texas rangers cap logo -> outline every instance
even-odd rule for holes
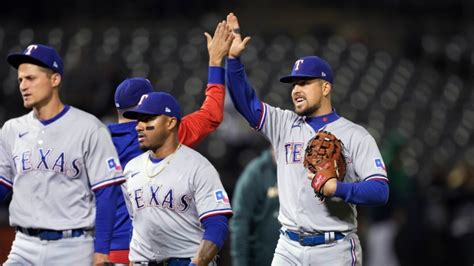
[[[296,73],[299,69],[300,64],[303,64],[304,62],[304,60],[302,59],[300,59],[296,61],[294,65],[294,70]]]
[[[145,95],[142,95],[138,104],[138,105],[142,105],[143,103],[149,96],[148,94],[143,94]]]
[[[37,49],[39,47],[36,45],[30,45],[25,49],[24,54],[27,55],[31,55],[31,53],[32,51]]]

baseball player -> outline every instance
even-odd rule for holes
[[[292,85],[291,96],[294,106],[294,111],[280,109],[261,102],[247,80],[244,67],[239,58],[250,38],[241,38],[237,17],[231,13],[226,18],[236,35],[230,49],[227,64],[227,73],[229,93],[236,108],[253,128],[265,135],[274,148],[277,162],[277,174],[280,202],[279,220],[282,225],[280,238],[271,265],[362,265],[361,248],[357,234],[356,205],[376,205],[385,204],[388,199],[388,180],[382,157],[374,139],[364,128],[338,115],[331,103],[333,76],[331,68],[326,61],[316,56],[309,56],[298,59],[294,64],[290,75],[281,78],[280,81]],[[304,152],[308,142],[319,130],[326,130],[338,137],[344,144],[347,166],[347,173],[343,182],[339,182],[334,179],[329,180],[323,187],[324,195],[328,199],[321,201],[315,195],[303,164]]]
[[[21,53],[10,54],[6,59],[14,68],[18,69],[18,81],[25,108],[32,108],[31,112],[23,116],[9,120],[4,125],[0,135],[7,154],[11,156],[13,171],[1,169],[1,174],[8,173],[0,178],[0,183],[14,193],[9,208],[11,226],[16,227],[17,233],[5,265],[85,265],[98,264],[107,261],[116,201],[121,194],[120,184],[125,180],[122,174],[121,167],[107,128],[94,116],[71,106],[63,104],[59,96],[59,90],[63,73],[63,63],[59,55],[53,48],[39,44],[32,44]]]
[[[209,60],[208,83],[206,91],[206,98],[200,110],[183,117],[178,129],[178,140],[183,144],[192,147],[196,145],[205,137],[219,126],[223,119],[225,90],[224,86],[225,74],[222,64],[222,57],[228,53],[226,49],[222,47],[221,43],[226,41],[229,46],[232,39],[225,39],[233,36],[225,32],[225,27],[221,26],[216,31],[213,37],[207,35],[208,44]],[[135,129],[137,122],[123,117],[124,112],[133,108],[137,105],[142,95],[155,91],[151,84],[147,79],[141,78],[131,78],[123,81],[117,88],[115,94],[115,104],[117,108],[118,116],[118,123],[108,125],[112,138],[119,155],[121,164],[124,168],[130,160],[144,152],[139,148],[138,135]],[[128,254],[130,240],[131,222],[125,204],[124,197],[119,197],[117,207],[114,229],[109,256],[110,262],[121,263],[128,263]]]
[[[124,186],[128,201],[130,213],[133,218],[133,232],[130,247],[130,260],[135,266],[144,263],[150,265],[215,265],[213,260],[222,246],[227,234],[228,217],[232,215],[230,204],[217,172],[207,159],[185,145],[179,144],[178,127],[182,117],[179,105],[174,97],[166,93],[153,92],[143,95],[137,107],[124,113],[125,118],[138,119],[137,130],[141,149],[148,151],[130,161],[124,171],[127,181]]]

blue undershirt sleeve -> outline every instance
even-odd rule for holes
[[[9,188],[5,186],[0,183],[0,202],[6,200],[9,195],[11,194],[12,190]]]
[[[228,230],[228,218],[223,215],[216,215],[203,219],[202,222],[205,231],[204,232],[203,239],[213,242],[217,246],[219,250],[221,249],[227,236]]]
[[[257,128],[262,117],[263,109],[263,105],[257,96],[255,91],[248,81],[244,67],[238,58],[234,59],[227,59],[226,66],[227,87],[233,103],[236,109],[249,123],[253,128]]]
[[[359,205],[372,206],[383,205],[387,203],[389,195],[389,187],[387,182],[383,180],[368,180],[363,182],[353,183],[349,183],[337,182],[337,187],[334,196],[342,198],[346,202],[355,204]]]
[[[210,66],[208,69],[208,84],[225,84],[225,69],[222,67]]]
[[[121,193],[120,185],[114,184],[99,189],[95,191],[96,201],[96,232],[94,242],[95,252],[99,253],[108,254],[110,249],[110,244],[112,237],[117,200]]]

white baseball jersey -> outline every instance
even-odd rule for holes
[[[231,215],[232,211],[229,200],[220,180],[218,173],[208,160],[198,153],[185,145],[181,145],[176,152],[168,156],[158,163],[151,162],[149,151],[131,160],[127,165],[124,171],[127,181],[123,186],[128,199],[127,203],[133,220],[133,232],[129,257],[131,261],[162,261],[172,257],[185,258],[190,258],[195,255],[203,236],[203,229],[199,220],[215,215]]]
[[[355,205],[344,202],[342,199],[334,197],[322,202],[316,197],[311,185],[311,181],[307,176],[308,171],[304,168],[303,163],[305,151],[308,142],[317,132],[306,122],[304,117],[299,116],[295,112],[273,107],[264,103],[264,111],[260,128],[262,133],[269,139],[273,146],[277,161],[277,170],[280,204],[279,220],[286,229],[304,232],[333,231],[348,232],[356,230],[357,225]],[[373,137],[362,127],[340,116],[338,120],[325,124],[323,129],[332,133],[343,142],[347,166],[347,171],[344,182],[358,182],[373,178],[386,179],[386,172],[380,152]]]
[[[0,181],[12,187],[13,195],[9,208],[11,225],[27,228],[35,228],[57,230],[66,230],[78,228],[93,228],[95,223],[95,198],[92,190],[117,182],[123,178],[119,161],[108,130],[96,117],[73,107],[65,106],[64,110],[54,118],[46,121],[39,121],[35,116],[33,111],[23,116],[10,120],[5,123],[0,136],[12,157],[14,165],[14,176],[5,176]]]

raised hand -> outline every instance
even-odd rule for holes
[[[239,57],[244,49],[251,38],[248,36],[246,37],[242,40],[239,23],[237,18],[233,13],[229,13],[227,16],[227,23],[232,30],[234,37],[235,37],[233,41],[228,54],[229,58],[234,58]]]
[[[209,66],[221,66],[224,57],[229,54],[230,47],[233,41],[234,37],[232,33],[232,29],[228,25],[227,21],[222,21],[217,25],[213,38],[209,33],[205,32],[204,34],[207,40],[207,45],[209,56]]]

